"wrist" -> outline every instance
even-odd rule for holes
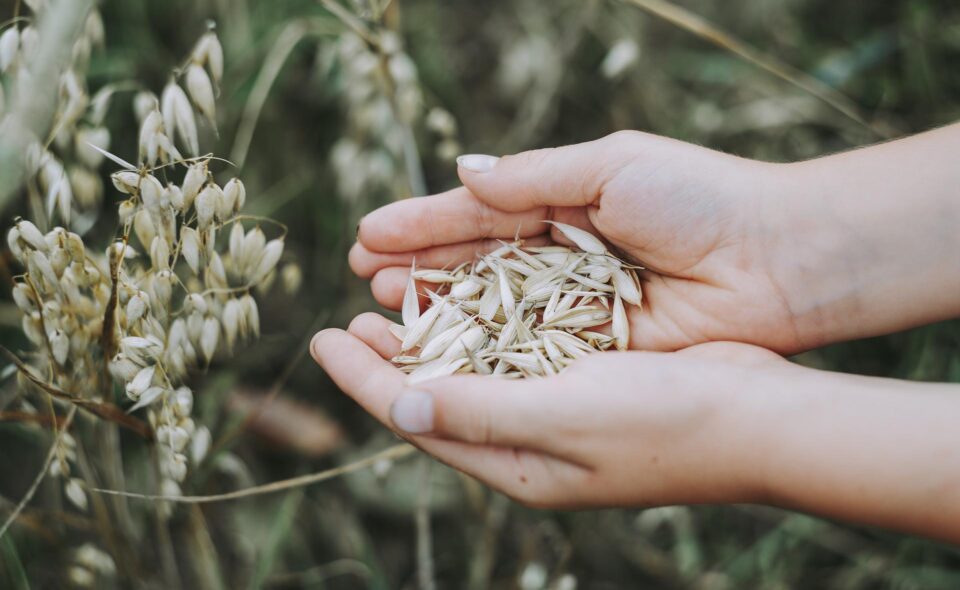
[[[783,301],[795,346],[781,352],[797,352],[839,341],[863,336],[867,318],[863,317],[861,269],[880,265],[883,261],[871,256],[872,249],[863,243],[863,235],[856,230],[856,215],[849,217],[850,207],[840,205],[838,191],[831,187],[836,181],[828,158],[804,162],[769,165],[772,169],[758,204],[757,234],[759,241],[757,248],[766,272]]]
[[[735,488],[739,496],[737,502],[783,506],[782,483],[783,479],[782,466],[792,458],[785,450],[783,433],[797,421],[809,407],[820,402],[811,393],[811,382],[816,380],[818,372],[780,359],[758,367],[750,367],[744,370],[738,390],[729,409],[732,423],[731,431],[737,433],[735,468],[731,473],[736,483]]]

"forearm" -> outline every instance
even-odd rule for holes
[[[774,267],[796,319],[800,338],[810,347],[833,341],[883,334],[960,315],[960,166],[956,157],[960,150],[960,124],[889,143],[784,167],[788,193],[781,199],[767,199],[763,206],[779,221]]]
[[[960,543],[960,386],[917,383],[843,375],[796,368],[769,382],[763,403],[770,413],[760,426],[761,456],[750,458],[762,466],[761,487],[764,501],[787,508],[904,531]]]

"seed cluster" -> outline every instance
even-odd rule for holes
[[[398,182],[403,180],[403,163],[406,138],[404,129],[422,116],[423,98],[416,65],[404,49],[400,38],[394,31],[379,30],[370,33],[376,35],[377,42],[375,47],[354,33],[343,33],[334,44],[324,46],[319,63],[322,75],[330,79],[330,84],[342,86],[342,98],[345,108],[345,132],[331,150],[331,164],[337,177],[338,193],[347,201],[358,202],[366,195],[382,192],[393,193]]]
[[[82,223],[88,226],[93,223],[93,213],[100,204],[103,196],[103,183],[97,171],[104,157],[90,145],[108,150],[111,137],[103,123],[114,88],[109,85],[90,97],[86,87],[86,75],[92,51],[104,46],[104,25],[99,11],[93,8],[87,17],[73,48],[70,63],[59,79],[59,91],[56,97],[56,123],[48,147],[36,142],[27,149],[25,163],[31,178],[26,188],[38,202],[45,202],[47,217],[58,215],[63,224],[69,224],[77,211],[87,213],[90,218]],[[37,27],[24,17],[25,27],[19,19],[0,25],[0,73],[9,83],[0,85],[0,135],[12,134],[16,122],[5,116],[15,103],[23,105],[36,101],[29,94],[34,73],[31,69],[33,60],[40,52],[40,41]],[[35,15],[40,16],[46,9],[44,1],[30,0],[28,4]]]
[[[621,351],[629,348],[629,325],[625,305],[641,306],[641,287],[635,268],[616,257],[593,235],[576,227],[554,222],[554,226],[577,247],[554,246],[530,247],[519,241],[508,243],[472,263],[463,264],[452,270],[412,270],[406,289],[402,311],[403,325],[393,325],[390,330],[401,343],[401,353],[392,361],[408,374],[409,383],[460,373],[473,373],[517,378],[554,375],[581,356],[613,347]],[[421,315],[416,285],[417,280],[442,286],[436,291],[426,291],[431,303]],[[610,335],[594,330],[608,323],[612,325]]]
[[[87,147],[124,167],[111,175],[112,185],[126,198],[118,205],[121,238],[99,253],[87,246],[79,233],[60,226],[44,233],[31,221],[19,219],[7,235],[8,247],[26,271],[15,279],[13,298],[23,315],[23,332],[38,351],[30,359],[31,365],[60,388],[87,399],[101,401],[110,391],[104,366],[131,403],[128,413],[144,409],[157,437],[161,494],[178,495],[190,461],[201,461],[210,445],[211,432],[191,419],[194,395],[187,382],[193,370],[207,367],[218,353],[230,353],[240,340],[260,335],[259,307],[251,292],[268,288],[278,274],[286,286],[296,288],[301,279],[299,268],[289,263],[278,270],[284,250],[283,235],[270,239],[261,227],[279,227],[271,220],[242,215],[247,189],[236,177],[221,185],[213,178],[210,155],[183,160],[182,152],[198,154],[197,118],[185,94],[172,78],[160,100],[143,101],[144,92],[134,100],[151,107],[140,115],[138,165],[129,164],[96,144]],[[214,33],[208,31],[193,50],[184,76],[196,110],[212,124],[214,113],[212,84],[222,76],[222,51]],[[65,477],[64,495],[82,511],[88,503],[81,481],[69,476],[76,456],[74,439],[65,434],[50,474]]]

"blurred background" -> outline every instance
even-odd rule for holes
[[[309,337],[320,327],[345,326],[356,313],[378,309],[365,284],[350,274],[345,260],[360,216],[385,202],[456,186],[454,157],[467,152],[499,154],[594,139],[620,129],[641,129],[749,157],[775,161],[805,159],[935,127],[960,119],[960,4],[937,0],[731,0],[677,0],[680,6],[729,34],[720,45],[681,26],[697,22],[681,12],[680,24],[662,19],[663,2],[600,0],[345,0],[337,5],[307,0],[106,0],[98,4],[105,23],[106,49],[93,51],[87,77],[89,91],[121,82],[105,120],[114,154],[136,154],[138,133],[131,100],[139,87],[159,91],[212,19],[225,49],[226,68],[218,103],[218,135],[202,127],[202,146],[238,165],[251,212],[288,224],[287,254],[303,272],[261,302],[263,338],[195,379],[196,419],[211,428],[217,445],[184,484],[185,493],[210,494],[317,471],[362,458],[397,441],[337,390],[305,353]],[[756,506],[684,507],[566,513],[524,509],[469,479],[419,458],[408,458],[309,487],[237,501],[176,507],[168,521],[153,520],[149,502],[130,501],[136,545],[96,587],[283,588],[496,588],[500,589],[753,588],[919,589],[960,588],[960,556],[956,549],[915,538]],[[0,588],[58,588],[77,583],[66,572],[77,547],[90,540],[104,546],[102,526],[61,502],[59,485],[46,484],[0,544]],[[882,338],[837,345],[798,356],[798,362],[833,370],[924,380],[960,381],[960,323],[950,322]],[[11,419],[0,420],[0,516],[22,497],[49,449],[49,431]],[[14,351],[29,348],[6,286],[0,306],[0,342]],[[110,184],[86,239],[107,244],[115,233],[117,197]],[[128,489],[143,490],[144,443],[123,434]],[[761,61],[794,65],[786,80],[729,51],[731,42],[752,47]],[[0,389],[0,413],[18,399],[16,382],[6,371]],[[25,199],[7,203],[4,220],[29,211]],[[14,15],[16,1],[0,0],[0,22]],[[164,537],[174,554],[160,556]]]

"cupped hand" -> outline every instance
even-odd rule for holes
[[[387,360],[399,352],[399,344],[388,331],[389,320],[370,312],[355,318],[348,331],[329,329],[317,334],[311,346],[312,355],[339,387],[384,424],[440,460],[531,506],[562,508],[622,505],[757,501],[763,494],[763,476],[756,435],[755,402],[764,397],[763,379],[793,367],[774,354],[749,345],[722,343],[704,345],[674,353],[640,352],[598,353],[582,359],[561,374],[546,378],[517,380],[461,375],[405,386],[405,375]]]
[[[825,339],[797,322],[791,310],[794,296],[775,279],[782,223],[769,213],[768,201],[780,198],[788,183],[780,165],[742,159],[677,141],[637,132],[621,132],[593,142],[502,157],[466,156],[460,159],[459,173],[464,186],[445,193],[393,203],[367,215],[358,226],[358,241],[349,255],[351,266],[359,276],[372,279],[372,290],[380,304],[398,310],[412,259],[424,267],[442,267],[465,261],[499,246],[498,240],[519,236],[534,244],[552,240],[567,243],[544,219],[575,225],[599,235],[633,261],[643,265],[644,309],[630,309],[632,348],[667,351],[723,339],[754,344],[787,354],[811,347]]]

